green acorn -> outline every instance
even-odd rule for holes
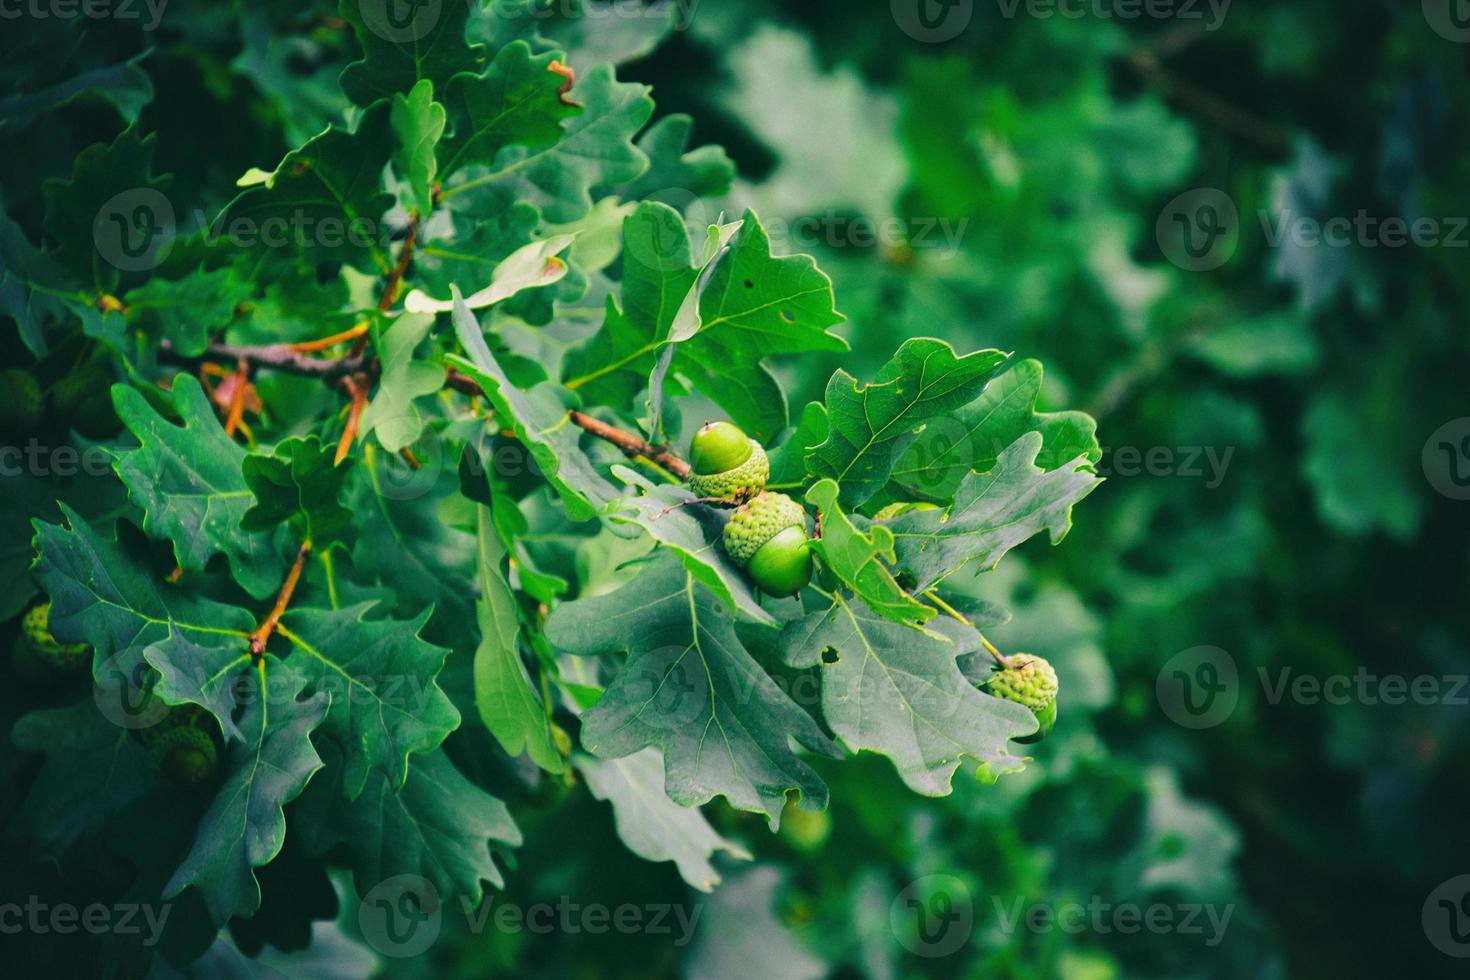
[[[136,729],[137,735],[144,745],[151,747],[158,743],[168,733],[181,728],[194,728],[204,731],[213,721],[212,716],[200,705],[190,703],[169,707],[158,722],[148,727]],[[157,706],[150,705],[155,711]]]
[[[786,597],[796,594],[810,581],[813,570],[813,556],[806,530],[806,511],[791,498],[777,492],[761,492],[738,508],[725,527],[722,540],[726,551],[735,563],[745,568],[754,583],[763,591],[775,597]]]
[[[217,749],[214,741],[208,733],[192,725],[182,725],[160,733],[150,747],[149,758],[150,764],[156,773],[174,783],[183,786],[197,786],[213,776],[217,767]]]
[[[45,671],[56,677],[71,676],[83,672],[90,663],[90,647],[86,644],[64,644],[59,642],[49,630],[50,601],[34,605],[22,619],[20,640],[24,645],[30,658]],[[17,661],[17,670],[23,669]]]
[[[29,372],[18,368],[12,368],[0,372],[0,437],[17,438],[29,435],[40,425],[44,414],[44,402],[39,384]]]
[[[731,422],[709,422],[698,431],[691,442],[690,453],[691,475],[688,482],[697,496],[741,502],[761,492],[769,479],[769,460],[763,448]]]
[[[1056,702],[1059,686],[1055,669],[1043,658],[1031,654],[1021,653],[1009,657],[1010,667],[994,671],[983,685],[985,690],[994,696],[1021,704],[1030,709],[1036,717],[1040,726],[1037,733],[1014,740],[1025,745],[1039,742],[1051,731],[1056,719]]]

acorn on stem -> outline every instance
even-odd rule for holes
[[[175,784],[188,787],[196,786],[210,779],[216,771],[218,751],[213,738],[205,731],[191,724],[182,724],[160,732],[149,748],[149,761],[154,771]]]
[[[691,490],[700,497],[740,503],[763,491],[769,477],[769,460],[761,445],[732,423],[719,421],[705,424],[694,436],[690,448],[691,473],[689,480]]]
[[[20,633],[12,650],[13,664],[20,675],[39,684],[81,674],[90,664],[90,647],[85,643],[65,644],[58,641],[49,629],[50,602],[46,601],[33,606],[22,619]]]
[[[723,542],[726,551],[735,563],[745,568],[752,581],[766,594],[782,598],[794,595],[807,585],[813,574],[813,554],[806,528],[806,513],[798,503],[786,495],[769,491],[759,493],[738,508],[724,529]]]
[[[1055,670],[1044,658],[1024,652],[1008,657],[1008,666],[996,669],[984,683],[983,688],[991,695],[1026,706],[1037,717],[1039,727],[1036,733],[1014,740],[1024,745],[1041,741],[1051,731],[1056,719],[1056,701],[1059,685]]]

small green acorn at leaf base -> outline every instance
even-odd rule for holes
[[[156,773],[174,783],[183,786],[196,786],[210,779],[215,774],[217,763],[217,749],[213,740],[207,733],[191,725],[185,725],[163,732],[152,745],[149,756],[150,764]]]
[[[983,688],[993,696],[1024,705],[1031,710],[1038,720],[1038,732],[1014,740],[1023,744],[1034,744],[1044,738],[1051,730],[1056,720],[1056,701],[1059,685],[1054,668],[1043,658],[1031,654],[1021,653],[1009,657],[1010,667],[995,670],[983,684]]]
[[[747,572],[761,590],[774,597],[783,598],[795,595],[810,582],[813,571],[812,548],[803,528],[792,526],[784,529],[758,549],[747,566]]]
[[[21,639],[26,645],[31,656],[46,670],[56,677],[73,676],[82,673],[90,663],[90,647],[85,644],[61,644],[49,630],[49,615],[50,605],[49,600],[32,607],[25,615],[21,624]]]
[[[769,460],[763,448],[736,426],[728,422],[711,422],[702,427],[691,442],[690,453],[691,474],[689,480],[691,489],[697,496],[739,502],[754,496],[763,490],[769,477]]]

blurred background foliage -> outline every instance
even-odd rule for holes
[[[1107,978],[1451,975],[1420,927],[1420,905],[1437,882],[1470,869],[1464,821],[1470,713],[1462,705],[1273,704],[1258,674],[1451,676],[1467,672],[1467,506],[1434,491],[1419,462],[1430,433],[1465,413],[1470,253],[1462,248],[1273,246],[1264,224],[1295,216],[1466,216],[1470,172],[1470,49],[1431,30],[1418,3],[1301,1],[1233,6],[1215,30],[1198,21],[1006,15],[1007,4],[976,4],[967,28],[945,43],[921,43],[901,31],[888,3],[839,0],[702,2],[644,17],[578,16],[575,0],[547,25],[576,66],[614,60],[622,77],[652,84],[660,115],[691,115],[694,145],[722,144],[741,173],[728,199],[698,202],[678,188],[646,188],[704,222],[748,205],[833,276],[854,352],[839,364],[864,378],[907,336],[940,335],[961,348],[998,347],[1047,363],[1040,407],[1083,407],[1096,415],[1112,478],[1089,502],[1062,548],[1030,547],[972,588],[1016,611],[994,640],[1052,658],[1063,678],[1062,718],[1027,773],[932,800],[913,796],[881,759],[824,768],[834,803],[829,817],[791,816],[773,841],[756,818],[710,807],[717,829],[754,852],[708,900],[688,890],[671,866],[643,863],[619,843],[610,809],[577,784],[511,802],[527,837],[502,902],[703,903],[694,942],[678,947],[666,935],[453,933],[423,959],[382,964],[401,976],[943,976]],[[43,207],[35,174],[68,173],[77,152],[134,120],[158,136],[156,172],[171,174],[171,195],[216,212],[243,171],[272,162],[347,109],[336,80],[355,48],[330,2],[172,0],[156,32],[40,20],[0,64],[0,111],[10,151],[0,156],[5,209],[22,227],[37,227]],[[1007,929],[1002,906],[1093,902],[1231,907],[1223,942],[1177,932]],[[1196,732],[1172,723],[1155,698],[1155,682],[1170,657],[1203,644],[1225,649],[1241,669],[1240,705],[1221,725]],[[1154,228],[1177,195],[1202,186],[1224,190],[1240,211],[1239,247],[1220,269],[1192,273],[1167,261]],[[913,957],[889,915],[903,888],[937,875],[958,878],[972,896],[975,928],[965,949],[946,957]],[[111,71],[112,99],[70,99],[41,126],[23,96],[86,68]],[[837,358],[778,365],[793,407],[818,396]],[[1172,472],[1131,474],[1111,465],[1121,448],[1172,450]],[[277,962],[357,964],[327,941]],[[1220,472],[1181,473],[1194,446],[1228,462]],[[878,242],[864,233],[894,219],[904,235]],[[145,47],[146,77],[126,69]]]

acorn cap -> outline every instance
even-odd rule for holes
[[[1058,679],[1054,669],[1046,660],[1038,656],[1023,653],[1012,655],[1009,659],[1012,667],[996,670],[985,682],[986,691],[995,696],[1024,705],[1036,713],[1054,705],[1059,688]]]
[[[89,662],[89,646],[85,644],[61,644],[49,630],[49,617],[50,601],[34,605],[25,615],[21,624],[21,635],[34,657],[47,668],[59,674],[73,674],[81,671]]]
[[[193,726],[181,726],[162,733],[150,748],[150,765],[158,774],[179,785],[196,786],[210,778],[215,772],[217,760],[217,749],[213,740],[208,734]]]
[[[787,528],[797,527],[805,534],[806,514],[803,508],[790,497],[780,493],[767,491],[759,493],[736,510],[724,529],[723,540],[726,551],[737,565],[745,566],[762,547]]]
[[[747,439],[750,452],[745,461],[732,469],[712,474],[693,472],[689,479],[690,488],[699,497],[738,501],[747,499],[763,490],[769,478],[769,460],[763,448],[754,439]]]

